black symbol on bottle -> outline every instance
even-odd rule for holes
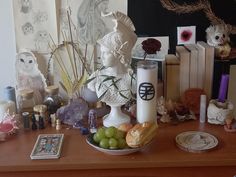
[[[139,95],[142,100],[148,101],[153,99],[155,95],[155,90],[154,86],[150,83],[144,82],[145,83],[141,83],[139,86],[139,88],[138,92],[139,90]]]

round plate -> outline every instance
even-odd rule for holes
[[[195,131],[186,131],[188,132],[179,133],[181,134],[177,135],[175,139],[177,146],[183,150],[191,152],[202,152],[210,150],[214,148],[218,145],[218,139],[214,136],[210,134],[205,132]]]
[[[140,151],[141,150],[145,148],[146,146],[138,148],[134,148],[120,149],[113,150],[107,149],[102,148],[97,145],[93,140],[93,135],[95,134],[91,134],[87,137],[86,141],[88,144],[97,150],[104,153],[112,155],[125,155]]]

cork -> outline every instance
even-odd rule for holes
[[[34,93],[32,89],[25,89],[20,91],[20,96],[24,99],[31,99],[32,98]]]
[[[45,88],[45,90],[46,92],[53,95],[58,94],[59,90],[59,87],[55,85],[52,85]]]

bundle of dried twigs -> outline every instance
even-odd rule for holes
[[[221,19],[215,15],[211,8],[210,2],[207,0],[198,0],[197,2],[189,4],[185,3],[181,4],[181,5],[171,0],[160,0],[162,6],[168,10],[173,11],[179,14],[192,13],[198,11],[203,11],[206,15],[207,19],[208,18],[212,25],[221,24],[226,24],[231,34],[236,34],[236,26],[230,25],[232,24],[227,24]]]

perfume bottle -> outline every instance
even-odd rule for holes
[[[94,133],[97,132],[97,114],[96,110],[92,109],[89,111],[88,121],[89,129],[90,133]]]
[[[53,85],[51,86],[47,86],[45,90],[47,95],[45,96],[44,103],[47,107],[47,108],[49,115],[56,113],[57,109],[59,109],[63,104],[62,98],[60,97],[58,93],[59,93],[59,88],[57,86]]]

